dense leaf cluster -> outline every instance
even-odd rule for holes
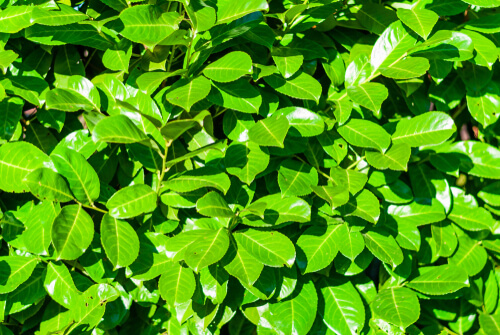
[[[427,0],[408,2],[309,0],[89,0],[1,0],[0,17],[0,334],[338,334],[459,334],[500,335],[499,279],[500,229],[500,124],[500,25],[499,0]]]

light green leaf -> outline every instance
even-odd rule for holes
[[[46,275],[44,281],[44,286],[47,292],[52,299],[63,306],[69,309],[73,307],[78,301],[80,297],[80,293],[77,289],[71,276],[70,272],[64,263],[59,261],[57,262],[48,262]]]
[[[409,204],[403,205],[390,205],[387,209],[387,213],[394,217],[396,221],[410,223],[417,226],[438,222],[444,220],[446,217],[445,211],[443,205],[435,198],[415,198],[415,200]]]
[[[30,277],[38,262],[38,259],[33,257],[15,256],[2,256],[0,259],[0,272],[2,280],[0,282],[0,294],[5,294],[13,291],[20,285],[26,281]]]
[[[412,118],[410,119],[403,119],[397,123],[395,132],[392,135],[392,141],[395,143],[406,143],[412,147],[416,147],[424,145],[433,145],[440,144],[447,140],[456,130],[456,127],[453,119],[447,114],[439,112],[428,112]]]
[[[186,172],[176,177],[165,182],[164,185],[172,190],[176,192],[190,192],[205,187],[211,187],[217,189],[226,194],[231,184],[229,177],[225,173],[211,167],[205,167]]]
[[[217,3],[217,24],[229,23],[250,13],[268,9],[268,5],[266,1],[262,0],[251,0],[239,3],[234,2],[229,0],[223,0]]]
[[[264,77],[266,83],[278,92],[291,97],[304,100],[313,100],[319,103],[320,96],[322,91],[322,87],[316,79],[304,72],[299,71],[293,76],[287,79],[275,74]]]
[[[427,39],[437,21],[438,21],[439,17],[436,13],[431,10],[423,9],[418,9],[414,8],[410,9],[398,8],[397,13],[399,19],[413,30],[423,38]]]
[[[469,286],[469,281],[467,273],[462,268],[448,265],[442,265],[438,266],[421,268],[421,275],[408,282],[406,286],[416,290],[425,294],[434,295],[442,295],[455,292],[461,288]]]
[[[34,6],[18,5],[20,6],[10,6],[4,9],[0,13],[0,33],[9,33],[11,34],[19,32],[19,31],[32,25],[32,13]]]
[[[122,267],[126,267],[133,263],[139,254],[139,240],[137,234],[127,221],[119,220],[106,213],[102,218],[100,227],[101,241],[108,259],[113,265],[115,269]]]
[[[333,209],[334,209],[347,203],[349,199],[349,190],[343,185],[339,186],[311,186],[311,188],[314,192],[318,196],[328,202]]]
[[[380,111],[382,103],[386,100],[388,96],[388,92],[387,88],[383,85],[379,83],[375,83],[369,82],[370,83],[365,83],[358,86],[351,86],[347,88],[347,92],[349,97],[354,102],[373,111],[377,115]]]
[[[492,206],[500,207],[500,181],[498,181],[490,184],[483,188],[482,190],[477,193],[478,197],[480,198],[488,204]]]
[[[218,193],[213,191],[206,194],[202,197],[196,202],[196,209],[200,214],[211,217],[233,217],[234,213],[228,205],[224,198]]]
[[[381,74],[389,78],[398,79],[408,79],[422,76],[426,73],[430,66],[429,62],[426,58],[420,57],[409,57],[389,66],[380,69]]]
[[[32,23],[50,26],[60,26],[78,22],[87,19],[88,17],[87,15],[74,9],[70,6],[63,4],[58,4],[59,10],[49,10],[38,7],[34,7],[32,13],[31,19]]]
[[[285,148],[283,143],[288,131],[289,127],[289,123],[287,118],[283,116],[278,116],[276,117],[269,117],[259,121],[250,129],[248,133],[249,139],[253,142],[262,146],[272,146],[276,147]]]
[[[250,57],[247,53],[240,51],[235,51],[230,53],[229,53],[204,68],[203,74],[210,79],[219,82],[231,82],[236,80],[245,75],[248,75],[252,73],[252,61]]]
[[[310,280],[305,283],[297,286],[296,290],[292,296],[277,303],[271,303],[269,306],[269,313],[273,316],[269,319],[271,328],[278,334],[307,334],[311,328],[315,319],[318,306],[318,299],[315,287],[313,281]]]
[[[211,230],[195,241],[188,246],[185,251],[185,262],[196,272],[220,260],[225,255],[230,243],[229,241],[228,232],[225,228],[220,228],[217,230]]]
[[[301,53],[294,49],[285,47],[279,47],[277,48],[273,48],[271,54],[277,68],[284,78],[289,78],[295,74],[301,67],[304,61],[304,57]]]
[[[299,107],[287,107],[277,110],[276,113],[278,115],[284,115],[288,119],[290,128],[288,133],[292,136],[301,137],[310,137],[319,135],[324,132],[325,124],[322,118],[317,114],[307,109]]]
[[[500,179],[500,150],[488,144],[477,141],[462,141],[454,143],[445,152],[463,154],[459,156],[460,162],[459,169],[471,175],[481,177],[493,179]]]
[[[325,278],[320,280],[319,287],[322,299],[320,300],[324,306],[324,310],[320,309],[320,313],[323,319],[323,323],[335,334],[356,334],[364,327],[365,321],[365,309],[360,296],[353,285],[350,281],[334,278]]]
[[[232,242],[227,253],[221,262],[228,273],[247,285],[252,285],[256,282],[260,275],[264,267],[264,265],[254,257],[249,254],[244,248],[240,246],[236,247]]]
[[[296,243],[297,247],[297,265],[303,274],[314,272],[321,270],[328,266],[334,259],[338,251],[338,247],[335,238],[335,233],[342,225],[333,225],[321,226],[319,225],[308,228],[299,238]]]
[[[82,110],[88,111],[97,110],[96,105],[80,93],[70,89],[60,88],[55,88],[46,93],[46,109],[52,109],[59,110],[69,112],[74,112]]]
[[[51,234],[52,238],[52,242],[55,248],[57,259],[72,260],[76,259],[82,255],[89,246],[92,240],[94,232],[94,224],[91,218],[81,206],[77,205],[70,205],[63,207],[53,224]]]
[[[341,253],[343,255],[352,261],[354,261],[357,256],[360,255],[365,248],[365,243],[363,237],[361,233],[357,231],[350,231],[350,226],[346,223],[340,225],[339,229],[337,229],[335,233],[334,238]]]
[[[391,142],[390,136],[382,127],[375,123],[370,121],[359,119],[351,119],[349,122],[338,128],[339,134],[348,142],[353,145],[366,148],[373,148],[383,152],[390,146]]]
[[[110,215],[115,218],[132,218],[145,213],[151,212],[156,208],[157,198],[157,194],[150,186],[143,184],[136,184],[124,188],[115,193],[107,202],[106,206],[109,210]]]
[[[399,171],[406,171],[408,162],[410,158],[411,153],[411,149],[409,145],[405,143],[393,143],[389,149],[385,153],[381,153],[377,151],[366,151],[365,154],[366,159],[369,164],[378,169],[381,170],[389,169]]]
[[[403,254],[401,249],[394,239],[391,235],[384,235],[376,231],[369,231],[364,234],[364,237],[366,246],[371,253],[383,262],[389,264],[393,267],[397,266],[403,262]]]
[[[96,142],[100,141],[114,143],[133,143],[142,141],[147,139],[147,137],[126,115],[117,115],[104,118],[96,124],[92,133],[93,140]]]
[[[243,182],[249,185],[252,183],[257,175],[266,169],[269,163],[269,151],[264,147],[263,149],[253,142],[247,141],[248,142],[240,143],[234,142],[227,148],[224,160],[227,172],[232,175],[236,176]]]
[[[448,260],[449,264],[454,266],[463,268],[469,276],[473,276],[479,273],[483,269],[486,264],[487,260],[487,254],[485,249],[481,246],[479,242],[470,238],[466,235],[459,236],[459,244],[458,248],[454,254]]]
[[[159,7],[152,5],[137,5],[126,9],[121,12],[119,18],[123,24],[123,30],[120,31],[120,34],[134,42],[143,44],[152,50],[156,45],[178,29],[179,22],[183,18],[176,13],[178,12],[163,12]]]
[[[49,159],[46,154],[32,144],[25,142],[14,142],[1,145],[0,150],[0,174],[3,178],[0,178],[0,189],[6,192],[14,192],[19,193],[28,191],[28,187],[23,182],[24,178],[31,172],[45,165],[48,165]]]
[[[73,150],[64,148],[60,148],[52,152],[51,156],[50,156],[59,174],[66,178],[73,194],[77,200],[84,203],[91,204],[99,197],[100,191],[100,184],[98,175],[92,167],[86,160],[83,155]]]
[[[473,44],[471,38],[465,34],[459,32],[447,30],[439,30],[430,38],[425,42],[409,50],[408,54],[415,56],[425,57],[429,59],[440,59],[450,61],[462,61],[467,60],[473,57]]]
[[[188,81],[182,80],[178,81],[166,92],[165,97],[170,103],[181,107],[190,112],[191,107],[197,102],[205,98],[210,93],[211,85],[209,80],[202,76],[200,76]]]
[[[28,187],[31,193],[41,200],[46,200],[58,202],[67,202],[74,199],[71,191],[68,185],[61,175],[48,168],[39,168],[27,174],[23,181]]]
[[[500,116],[500,91],[497,85],[490,84],[479,91],[468,92],[466,96],[468,109],[472,117],[477,121],[485,128],[497,122]]]
[[[247,252],[265,265],[272,267],[281,267],[285,265],[291,267],[295,260],[295,249],[292,242],[284,235],[276,231],[261,231],[254,229],[245,229],[233,234],[233,236],[238,244],[238,246],[245,248]]]
[[[161,276],[158,283],[158,288],[163,299],[167,301],[170,306],[175,306],[180,305],[190,300],[194,293],[196,288],[196,282],[195,277],[191,269],[183,267],[177,262],[170,262],[168,268],[168,270],[163,274]]]
[[[292,159],[289,159],[282,162],[278,171],[278,183],[281,190],[282,197],[293,196],[303,196],[313,192],[312,187],[318,185],[318,173],[316,169],[309,165]]]
[[[371,303],[372,309],[375,313],[375,316],[398,327],[405,329],[406,328],[418,320],[420,313],[420,305],[417,297],[415,293],[409,289],[402,287],[392,287],[381,290],[377,295],[374,301]]]
[[[262,103],[262,97],[259,91],[244,78],[240,79],[230,83],[220,83],[212,82],[212,90],[207,99],[215,104],[229,109],[233,109],[241,112],[253,114],[258,113]]]

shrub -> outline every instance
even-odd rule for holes
[[[353,334],[500,334],[498,254],[500,247],[500,163],[500,88],[499,79],[500,15],[496,12],[499,0],[423,0],[413,3],[315,0],[197,0],[101,1],[0,0],[0,212],[2,233],[0,264],[0,334],[9,334]]]

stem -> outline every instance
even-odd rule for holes
[[[226,110],[227,112],[227,108],[223,108],[223,109],[217,112],[213,117],[214,120],[217,116],[218,116],[225,112]]]
[[[167,68],[167,72],[170,72],[171,67],[173,63],[174,55],[175,54],[176,46],[174,46],[176,45],[172,46],[171,53]]]
[[[83,204],[75,200],[79,205],[88,209],[89,209],[103,213],[108,213],[108,211],[104,210],[99,208],[94,205],[91,206]]]
[[[356,161],[346,168],[346,170],[347,170],[351,169],[358,165],[361,161],[365,159],[365,156],[360,157],[357,161]]]
[[[462,104],[455,112],[452,116],[452,117],[454,120],[464,111],[467,106],[467,104]]]
[[[98,49],[94,49],[94,50],[91,54],[87,60],[87,61],[84,66],[84,69],[88,69],[87,68],[90,62],[95,54],[97,50]]]
[[[156,193],[159,195],[161,187],[161,184],[165,175],[165,174],[167,171],[166,166],[166,162],[168,151],[169,148],[172,143],[172,140],[166,140],[165,143],[165,152],[163,156],[162,157],[162,169],[160,173],[159,174],[159,179],[158,181]]]

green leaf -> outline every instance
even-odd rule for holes
[[[310,221],[311,213],[311,207],[303,200],[297,197],[289,196],[291,197],[282,198],[280,193],[277,193],[261,197],[250,206],[265,206],[264,218],[256,215],[247,215],[243,217],[243,224],[256,227],[269,227],[292,221],[297,222],[306,222]]]
[[[469,208],[455,202],[451,211],[448,215],[448,219],[452,221],[458,225],[462,228],[469,231],[473,231],[490,230],[494,224],[495,221],[490,213],[486,209],[482,208]]]
[[[409,32],[399,20],[391,24],[382,34],[377,40],[371,51],[371,55],[370,62],[374,72],[376,69],[387,67],[393,64],[402,58],[410,48],[414,46],[416,42],[416,40]]]
[[[464,30],[463,33],[470,37],[473,43],[476,54],[474,58],[474,63],[481,66],[485,66],[491,69],[491,67],[496,61],[498,57],[498,53],[492,41],[483,35],[479,33],[471,31]]]
[[[248,132],[248,136],[251,141],[261,146],[272,146],[277,147],[284,148],[284,140],[289,128],[289,123],[287,118],[282,116],[278,116],[276,117],[272,117],[261,120],[254,125]]]
[[[422,76],[426,73],[430,66],[429,62],[426,58],[418,57],[411,57],[398,61],[398,62],[387,67],[381,68],[380,70],[383,75],[389,78],[398,79],[408,79]]]
[[[293,196],[303,196],[313,192],[312,187],[318,185],[318,174],[316,169],[309,165],[304,163],[289,159],[282,162],[278,171],[278,183],[281,190],[282,197]]]
[[[399,19],[409,27],[423,38],[427,39],[432,30],[434,26],[437,22],[439,18],[438,14],[437,14],[431,10],[423,9],[418,9],[414,8],[410,9],[398,8],[397,13]]]
[[[271,328],[279,334],[307,334],[313,325],[318,305],[318,299],[314,284],[311,280],[310,280],[296,288],[294,295],[277,303],[273,303],[269,305],[269,313],[273,316],[270,319]]]
[[[92,137],[95,142],[102,141],[102,142],[119,143],[133,143],[142,141],[147,139],[147,137],[126,115],[116,115],[104,118],[96,124],[92,133]]]
[[[11,34],[19,32],[19,31],[32,25],[32,13],[34,6],[29,6],[22,5],[18,6],[11,6],[2,10],[0,13],[0,26],[3,28],[0,28],[0,33],[9,33]]]
[[[142,43],[150,49],[154,49],[156,45],[178,29],[178,25],[182,17],[181,17],[175,12],[163,12],[159,7],[152,5],[138,5],[126,9],[121,12],[119,18],[123,25],[123,29],[119,33],[133,42]]]
[[[241,51],[234,51],[222,57],[221,58],[205,67],[203,74],[210,79],[219,82],[231,82],[236,80],[245,75],[252,73],[252,61],[249,55]]]
[[[109,210],[110,215],[115,218],[132,218],[140,215],[144,213],[152,212],[156,208],[157,196],[156,192],[147,185],[143,184],[136,184],[124,188],[115,193],[107,202],[106,206]]]
[[[224,161],[228,173],[237,177],[243,182],[250,185],[258,174],[265,170],[269,163],[269,154],[267,148],[262,148],[253,142],[247,141],[248,142],[240,143],[234,142],[226,150]]]
[[[481,328],[487,335],[493,334],[498,331],[500,331],[500,316],[497,314],[489,315],[484,313],[480,313],[479,316],[479,323],[481,327]]]
[[[343,186],[312,186],[311,188],[314,192],[318,196],[328,202],[333,209],[337,207],[341,206],[347,203],[349,199],[349,190]]]
[[[220,171],[211,167],[206,167],[188,171],[176,177],[165,182],[164,185],[172,190],[176,192],[190,192],[205,187],[211,187],[217,189],[226,194],[231,184],[228,176]]]
[[[180,305],[190,300],[194,293],[196,288],[196,281],[193,272],[188,268],[183,267],[177,262],[170,262],[168,268],[168,270],[163,274],[161,276],[158,283],[160,293],[163,299],[167,301],[170,306]]]
[[[499,23],[500,25],[500,15],[496,14],[497,15],[488,15],[469,21],[465,24],[465,28],[471,30],[489,34],[500,32]],[[484,7],[489,7],[488,5]],[[493,3],[490,4],[493,5]],[[497,6],[497,4],[494,5]]]
[[[479,198],[480,198],[488,204],[494,206],[500,206],[500,182],[498,181],[490,184],[485,187],[480,191],[477,194]]]
[[[233,236],[238,244],[238,246],[242,246],[247,252],[265,265],[272,267],[281,267],[286,266],[291,267],[295,261],[295,249],[292,242],[284,235],[276,231],[261,231],[254,229],[245,229],[233,234]]]
[[[444,220],[446,217],[445,211],[443,205],[435,198],[430,199],[426,198],[415,198],[414,201],[409,204],[403,205],[390,205],[387,209],[387,213],[394,217],[396,221],[410,223],[417,226],[438,222]]]
[[[181,107],[190,112],[191,107],[197,102],[205,98],[209,94],[211,87],[210,81],[204,77],[200,76],[188,81],[179,81],[172,87],[166,92],[165,97],[170,103]]]
[[[91,204],[99,197],[100,191],[100,182],[97,174],[90,164],[86,160],[83,155],[73,150],[64,148],[57,149],[50,156],[59,174],[66,178],[69,184],[71,190],[76,199],[81,202]]]
[[[248,82],[245,78],[242,78],[230,83],[220,83],[212,82],[212,90],[208,96],[208,100],[218,105],[229,109],[233,109],[245,113],[258,113],[262,103],[262,97],[258,90]]]
[[[0,284],[0,294],[5,294],[13,291],[23,283],[30,277],[38,262],[37,258],[32,257],[14,256],[2,256],[0,259],[0,273],[2,274]]]
[[[377,83],[373,83],[365,83],[358,86],[352,86],[347,88],[347,92],[349,97],[354,102],[373,111],[377,115],[380,111],[382,103],[387,99],[389,93],[386,87],[381,84]]]
[[[223,0],[217,3],[217,24],[229,23],[242,17],[246,15],[254,12],[268,9],[268,5],[266,1],[262,0],[253,0],[247,1],[240,3],[235,3],[231,1],[227,0]]]
[[[299,238],[296,243],[297,247],[297,265],[303,274],[314,272],[321,270],[328,266],[334,259],[338,251],[338,247],[335,238],[335,233],[340,227],[340,225],[330,225],[326,226],[314,226],[307,229]]]
[[[288,133],[292,136],[301,137],[310,137],[314,136],[319,135],[324,132],[325,124],[322,118],[317,114],[311,111],[304,108],[296,107],[287,107],[275,111],[280,115],[284,115],[288,119],[290,128]]]
[[[442,295],[455,292],[461,288],[469,286],[469,279],[467,273],[461,268],[448,265],[442,265],[438,266],[421,268],[422,274],[408,282],[406,286],[428,295]]]
[[[49,160],[45,153],[44,153],[32,144],[25,142],[4,143],[0,148],[0,173],[3,177],[0,180],[0,189],[6,192],[14,192],[18,193],[25,192],[29,190],[23,182],[24,179],[28,174],[41,167],[48,164]]]
[[[408,119],[403,119],[397,123],[395,131],[392,135],[392,141],[395,143],[405,143],[412,147],[416,147],[424,145],[433,145],[442,143],[448,139],[456,130],[456,127],[452,118],[448,114],[437,112],[430,112]]]
[[[320,313],[323,319],[323,323],[333,332],[337,334],[353,334],[358,332],[364,327],[365,321],[365,309],[360,296],[351,282],[337,278],[324,278],[319,281],[318,289],[321,293],[320,304],[324,304],[324,310],[320,309]]]
[[[459,236],[459,243],[458,248],[454,254],[448,260],[449,264],[453,265],[455,267],[459,267],[465,270],[469,276],[473,276],[479,273],[483,268],[486,264],[487,260],[487,255],[486,250],[479,244],[481,243],[470,238],[466,235]]]
[[[429,59],[440,59],[450,61],[460,61],[467,60],[473,57],[473,44],[471,38],[464,34],[459,32],[446,30],[439,30],[430,38],[425,42],[411,49],[408,53],[414,56],[425,57]]]
[[[89,17],[83,13],[76,10],[71,7],[64,4],[58,4],[59,10],[50,10],[43,9],[39,7],[34,7],[32,12],[31,19],[32,23],[51,26],[60,26],[78,22],[84,20]]]
[[[186,248],[185,253],[185,262],[196,272],[206,267],[219,261],[225,255],[230,243],[227,230],[224,228],[220,228],[215,231],[209,230],[204,236],[200,237]]]
[[[11,139],[21,118],[22,111],[24,103],[22,99],[15,97],[13,98],[5,99],[0,101],[0,123],[2,126],[0,129],[0,139],[8,140]]]
[[[101,240],[108,259],[113,265],[115,269],[122,267],[126,267],[133,263],[139,254],[139,240],[136,232],[126,221],[118,220],[107,213],[102,217],[100,228]]]
[[[295,74],[301,67],[304,61],[304,57],[301,53],[294,49],[285,47],[279,47],[277,48],[273,48],[271,54],[277,68],[284,78],[289,78]]]
[[[77,289],[71,276],[70,272],[64,263],[59,261],[57,262],[48,262],[46,275],[44,281],[44,286],[47,292],[56,302],[69,309],[79,302],[80,293]]]
[[[270,86],[278,92],[291,97],[304,100],[312,100],[319,102],[322,89],[318,81],[306,73],[300,71],[291,77],[287,79],[275,74],[264,77],[264,81]]]
[[[356,146],[367,148],[373,148],[383,152],[391,145],[391,141],[390,135],[380,126],[370,121],[358,119],[351,119],[348,123],[338,128],[339,134],[349,143]]]
[[[196,202],[196,209],[200,214],[211,217],[233,217],[234,213],[228,205],[224,198],[218,193],[213,191],[206,194]]]
[[[46,109],[52,109],[59,110],[69,112],[74,112],[78,111],[83,110],[89,111],[96,110],[96,105],[80,93],[70,89],[60,88],[56,88],[46,93]]]
[[[477,91],[468,93],[466,97],[469,111],[472,117],[477,121],[485,128],[497,122],[500,116],[499,109],[500,111],[500,92],[496,85],[487,85],[486,87],[478,92]]]
[[[461,141],[455,143],[448,148],[447,152],[459,154],[460,166],[459,165],[460,170],[474,176],[496,179],[500,179],[500,150],[486,143],[471,141]]]
[[[411,153],[411,149],[409,145],[405,143],[393,143],[389,149],[385,153],[381,153],[377,151],[366,151],[365,154],[366,159],[369,164],[378,169],[381,170],[389,169],[399,171],[406,171],[408,162],[410,158]]]
[[[78,205],[70,205],[63,207],[53,224],[51,234],[52,238],[52,242],[55,248],[57,259],[72,260],[76,259],[82,255],[89,246],[92,240],[94,232],[94,224],[92,219],[82,207]]]
[[[58,202],[67,202],[74,199],[71,191],[68,185],[61,175],[48,168],[39,168],[27,174],[23,181],[28,187],[31,193],[41,200],[46,200]]]
[[[366,246],[371,253],[383,262],[389,264],[393,267],[400,265],[403,261],[403,254],[399,246],[391,235],[385,235],[380,233],[376,231],[368,231],[364,236]]]
[[[228,251],[221,262],[223,264],[224,268],[230,275],[235,277],[244,283],[248,285],[252,285],[256,282],[260,275],[264,267],[264,265],[259,261],[247,252],[244,248],[240,246],[236,247],[232,242],[228,250]]]
[[[406,328],[418,320],[420,313],[420,307],[418,299],[415,293],[409,289],[402,287],[392,287],[381,290],[371,304],[372,308],[375,313],[375,316],[398,327],[405,329]]]

